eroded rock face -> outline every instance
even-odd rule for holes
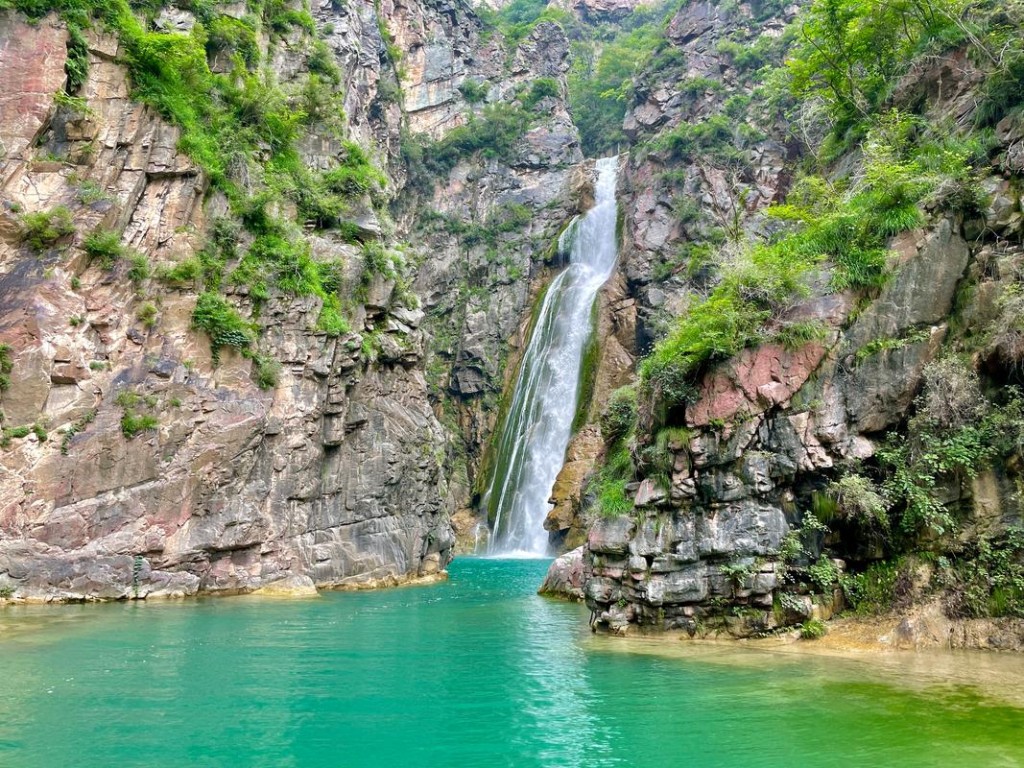
[[[200,169],[176,149],[179,131],[130,98],[125,72],[116,62],[117,42],[102,35],[91,36],[89,76],[81,93],[88,110],[70,111],[52,102],[63,81],[65,30],[51,19],[32,26],[4,13],[0,17],[0,79],[19,86],[5,94],[20,110],[2,109],[0,128],[8,149],[0,178],[5,227],[0,247],[0,342],[9,345],[10,383],[0,395],[5,427],[15,431],[0,459],[0,578],[19,598],[83,599],[189,595],[199,592],[306,591],[313,587],[381,586],[439,573],[448,564],[454,540],[445,505],[448,484],[441,469],[445,436],[427,399],[421,311],[402,302],[392,280],[370,286],[366,305],[356,313],[357,331],[333,338],[317,330],[320,299],[274,296],[262,307],[260,351],[281,364],[276,386],[262,391],[253,379],[253,363],[225,348],[214,366],[208,340],[190,328],[195,291],[165,288],[149,278],[135,288],[125,276],[126,263],[109,272],[90,263],[81,246],[86,235],[99,227],[122,230],[124,243],[145,254],[153,267],[178,263],[198,250],[208,215],[226,210],[217,195],[205,202],[206,181]],[[380,33],[361,10],[355,22],[334,27],[346,81],[354,114],[366,115],[378,80]],[[16,211],[48,211],[61,204],[70,210],[75,231],[38,255],[22,244]],[[359,275],[359,250],[329,237],[310,235],[314,253],[343,260]],[[299,70],[305,51],[284,43],[272,64],[284,80]],[[353,124],[386,149],[393,136],[384,116]],[[324,168],[337,148],[329,141],[305,146],[312,166]],[[66,158],[63,162],[39,162],[37,143]],[[154,421],[136,431],[125,426],[124,418],[144,415]],[[372,332],[377,350],[370,359],[362,350],[364,337]],[[229,300],[245,309],[248,295],[240,288]],[[182,19],[167,17],[174,33]]]
[[[1000,128],[992,176],[981,183],[988,201],[972,219],[928,210],[928,226],[903,234],[891,242],[890,279],[867,299],[828,290],[828,274],[815,275],[807,295],[775,321],[813,321],[818,338],[793,346],[766,342],[713,365],[696,380],[693,402],[657,416],[641,397],[638,444],[632,449],[642,471],[625,489],[634,509],[627,517],[594,520],[584,492],[576,509],[589,526],[584,556],[586,600],[598,624],[620,632],[632,624],[743,636],[769,630],[780,624],[830,616],[839,606],[837,595],[797,595],[784,581],[783,545],[788,533],[803,524],[812,499],[846,463],[872,459],[886,434],[907,420],[928,364],[937,358],[951,333],[991,339],[979,353],[998,379],[1014,378],[1006,366],[1021,358],[1024,342],[1012,329],[995,336],[989,330],[1022,256],[1019,180],[1002,177],[1014,164],[1022,131],[1009,119]],[[630,157],[622,177],[623,241],[620,271],[635,309],[635,350],[642,356],[671,320],[714,287],[714,271],[676,255],[681,246],[711,242],[715,227],[757,239],[771,234],[771,224],[758,212],[786,195],[796,154],[782,127],[761,119],[749,140],[733,142],[743,161],[714,162],[695,152],[679,157],[655,145]],[[743,94],[749,84],[717,43],[728,35],[736,42],[777,35],[786,17],[752,23],[752,8],[688,2],[667,27],[676,69],[640,83],[624,127],[633,138],[645,139],[723,115],[722,94]],[[1003,530],[1020,518],[1020,506],[998,473],[983,480],[955,483],[944,492],[966,515],[965,536]],[[920,88],[932,112],[968,121],[977,73],[954,54],[905,89]],[[664,447],[656,475],[643,454]],[[655,431],[669,425],[668,440],[655,441]],[[824,545],[811,543],[813,562]]]

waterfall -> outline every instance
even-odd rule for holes
[[[597,293],[613,272],[617,254],[616,231],[616,207],[617,157],[598,159],[595,205],[581,217],[574,219],[559,238],[559,253],[569,252],[569,264],[549,285],[537,314],[518,372],[509,409],[497,441],[490,484],[482,501],[494,523],[488,551],[494,554],[547,555],[549,538],[542,525],[550,509],[549,499],[568,446],[579,393],[583,352],[592,332],[592,312]]]

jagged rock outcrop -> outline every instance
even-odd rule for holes
[[[179,263],[198,250],[208,216],[227,210],[219,195],[204,201],[207,182],[202,170],[176,149],[180,132],[131,96],[114,37],[89,32],[89,75],[81,90],[82,106],[55,104],[53,95],[63,86],[66,30],[53,16],[35,25],[4,13],[0,72],[10,88],[0,122],[7,152],[2,161],[3,244],[0,248],[0,342],[6,343],[9,374],[0,397],[5,426],[0,491],[0,580],[20,598],[84,599],[247,591],[279,584],[336,587],[385,585],[440,572],[449,561],[453,539],[444,502],[443,433],[428,402],[423,370],[422,312],[406,306],[389,279],[375,281],[356,317],[358,331],[335,337],[316,330],[320,299],[274,296],[262,308],[260,349],[280,366],[276,385],[263,392],[252,379],[253,362],[225,349],[216,367],[207,340],[189,327],[195,294],[160,286],[151,278],[129,282],[123,264],[111,272],[97,267],[82,249],[86,235],[100,228],[123,231],[122,242],[146,256],[153,267]],[[330,9],[356,136],[362,131],[386,148],[397,131],[377,131],[388,117],[361,122],[376,97],[381,39],[372,9],[361,7],[353,24],[344,10]],[[21,213],[52,210],[60,204],[69,208],[72,231],[37,255],[22,242]],[[326,235],[311,236],[314,253],[345,261],[357,276],[361,251]],[[273,65],[283,80],[300,71],[305,49],[287,40],[272,53]],[[327,140],[304,148],[311,166],[324,165],[337,146]],[[130,434],[124,419],[142,413],[154,426]],[[368,358],[362,342],[371,334],[379,349]],[[233,298],[244,307],[248,295],[240,289]]]
[[[816,338],[791,346],[770,342],[745,349],[729,360],[712,365],[696,379],[694,397],[667,417],[653,412],[651,398],[640,400],[639,443],[631,448],[643,468],[655,441],[654,432],[667,425],[656,472],[647,464],[638,481],[625,486],[634,510],[631,515],[587,520],[592,500],[576,496],[576,518],[559,526],[590,527],[584,552],[585,596],[597,624],[620,630],[632,624],[744,635],[830,615],[841,606],[838,592],[811,597],[792,575],[793,564],[784,553],[788,535],[805,523],[813,498],[852,463],[873,462],[888,432],[906,425],[929,363],[937,359],[952,337],[973,339],[974,358],[999,383],[1017,380],[1006,366],[1020,359],[1015,334],[996,320],[1012,292],[1021,239],[1019,183],[999,177],[1014,161],[1020,128],[1004,119],[989,178],[979,183],[987,201],[981,214],[964,216],[929,210],[928,225],[905,233],[891,242],[888,282],[869,298],[827,290],[827,274],[811,282],[810,296],[796,301],[775,322],[813,322]],[[795,8],[752,29],[752,8],[691,3],[680,9],[666,31],[675,51],[667,66],[680,77],[673,87],[663,71],[641,78],[624,127],[646,150],[632,153],[623,179],[624,239],[621,270],[636,307],[636,351],[643,355],[671,318],[678,316],[713,287],[714,270],[701,265],[687,245],[766,235],[772,226],[757,212],[784,199],[798,152],[769,114],[731,113],[729,121],[758,121],[731,131],[729,149],[688,150],[686,126],[705,125],[726,113],[725,103],[744,103],[750,82],[730,59],[730,43],[776,37]],[[971,478],[944,479],[943,499],[963,513],[961,543],[1020,524],[1021,508],[1010,487],[1018,468],[1009,466]],[[927,94],[929,114],[953,115],[963,125],[970,121],[971,90],[979,79],[968,65]],[[829,547],[871,560],[878,543],[833,533]],[[954,53],[950,62],[933,62],[935,73],[916,73],[915,88],[938,82],[964,58]],[[849,173],[859,160],[856,155],[837,162],[838,174]],[[838,577],[847,563],[837,560],[823,564]],[[821,535],[809,545],[817,557],[825,543]]]

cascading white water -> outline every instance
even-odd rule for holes
[[[548,536],[542,525],[550,509],[549,499],[558,473],[563,465],[577,403],[583,353],[592,330],[591,315],[597,293],[613,272],[617,255],[615,198],[618,158],[598,159],[595,205],[581,217],[573,221],[559,240],[559,253],[569,252],[569,265],[548,285],[518,372],[511,403],[495,449],[491,479],[482,503],[494,521],[489,552],[501,555],[543,555],[548,553]]]

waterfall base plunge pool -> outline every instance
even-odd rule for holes
[[[1024,766],[1024,707],[985,697],[976,689],[906,672],[881,672],[871,662],[721,647],[668,655],[635,651],[635,642],[590,635],[585,608],[535,596],[548,561],[458,558],[447,583],[367,593],[328,593],[317,599],[217,598],[178,602],[0,608],[0,767],[39,768],[110,766],[401,766],[632,767],[889,766]],[[1006,670],[1024,670],[1024,658],[1002,658]]]

